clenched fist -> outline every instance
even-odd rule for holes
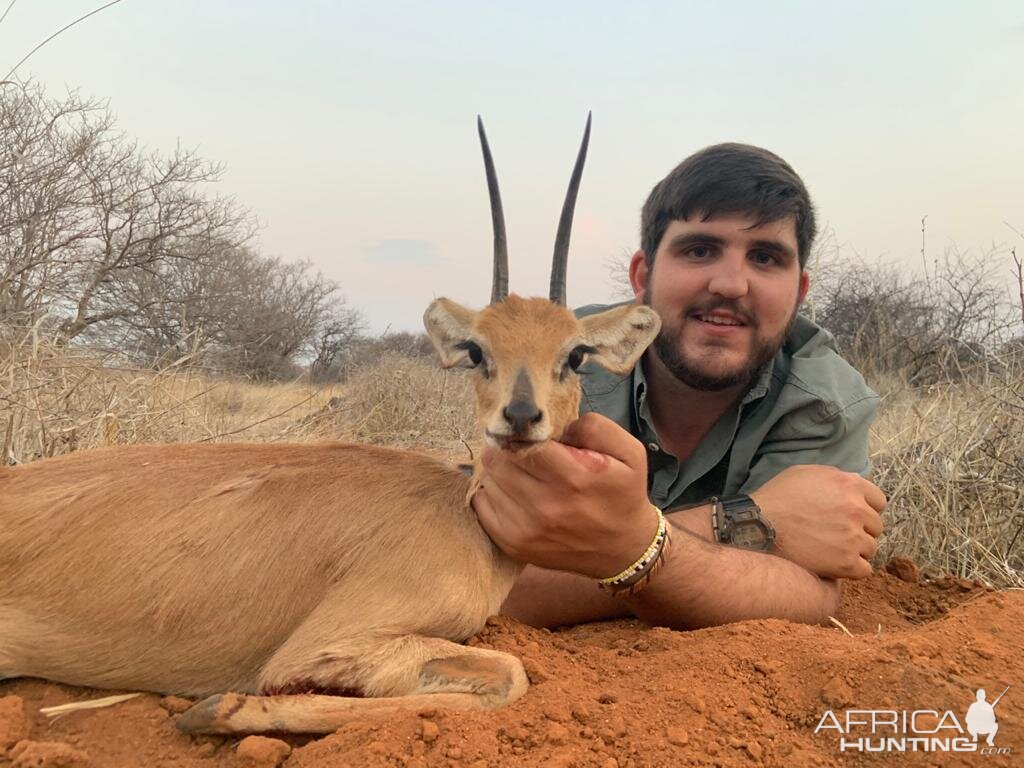
[[[617,573],[634,561],[648,547],[658,527],[658,516],[646,497],[646,453],[642,444],[613,421],[595,413],[587,413],[571,424],[560,442],[548,441],[526,452],[516,454],[491,448],[484,450],[482,482],[471,503],[484,530],[504,552],[519,561],[551,569],[569,571],[600,579]]]
[[[786,469],[750,495],[761,508],[764,515],[775,528],[778,553],[821,577],[830,578],[865,578],[872,574],[870,562],[877,549],[876,539],[884,530],[880,514],[888,502],[879,488],[859,475],[827,466],[801,465]]]

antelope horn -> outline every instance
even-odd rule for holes
[[[491,210],[494,239],[494,258],[491,303],[498,303],[508,295],[508,263],[506,231],[500,194],[492,157],[481,118],[478,114],[478,129],[484,160]]]
[[[569,245],[574,209],[588,146],[591,126],[591,113],[589,113],[582,142],[572,174],[560,218],[555,242],[550,287],[550,301],[560,305],[566,305],[566,271]]]

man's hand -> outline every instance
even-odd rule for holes
[[[614,575],[634,562],[652,541],[657,527],[657,516],[646,495],[646,451],[635,438],[612,421],[595,413],[587,413],[571,424],[561,442],[548,441],[523,453],[512,453],[487,447],[483,454],[482,485],[471,501],[482,526],[499,548],[517,560],[542,567],[574,572],[599,579]]]
[[[750,495],[776,530],[776,545],[781,555],[820,576],[827,578],[865,578],[872,574],[870,562],[877,549],[876,539],[882,533],[883,525],[880,513],[886,508],[886,497],[876,485],[858,475],[827,466],[801,465],[784,470]]]

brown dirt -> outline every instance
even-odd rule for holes
[[[0,683],[0,766],[50,768],[87,766],[187,768],[253,766],[384,768],[536,766],[622,768],[649,766],[765,766],[914,765],[1019,765],[1024,744],[1024,592],[993,592],[975,583],[948,577],[920,582],[914,565],[899,561],[866,581],[847,584],[843,610],[838,619],[854,636],[837,627],[810,627],[774,620],[754,621],[690,632],[677,632],[627,621],[585,625],[549,633],[496,617],[472,644],[513,652],[523,659],[533,684],[525,697],[507,709],[494,712],[429,711],[354,722],[327,737],[289,739],[190,737],[176,731],[173,720],[184,702],[148,695],[102,710],[79,711],[48,722],[38,708],[109,694],[26,679]],[[1013,686],[997,710],[1000,729],[995,744],[1013,753],[995,756],[972,753],[840,754],[835,730],[814,731],[827,709],[843,718],[845,709],[951,710],[961,722],[977,688],[985,687],[991,700],[1008,685]]]

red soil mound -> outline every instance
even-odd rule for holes
[[[75,712],[51,721],[38,713],[40,707],[108,695],[29,679],[0,683],[0,766],[51,768],[86,766],[285,766],[295,768],[330,766],[485,768],[509,765],[620,768],[691,765],[724,766],[886,765],[897,760],[906,765],[1019,765],[1024,749],[1024,592],[990,592],[975,583],[949,578],[917,583],[916,566],[903,561],[865,581],[847,584],[841,626],[811,627],[773,620],[748,622],[692,632],[676,632],[631,622],[592,624],[549,633],[495,618],[472,643],[514,653],[523,659],[533,684],[526,696],[508,709],[492,712],[425,711],[351,723],[331,736],[315,739],[191,737],[176,732],[174,718],[184,702],[147,695],[107,709]],[[950,709],[961,725],[978,688],[985,688],[990,702],[1008,685],[1012,686],[995,711],[1000,726],[994,744],[1008,755],[909,750],[905,754],[840,751],[840,734],[831,720],[815,732],[829,710],[845,728],[846,710],[934,710],[938,715],[917,715],[917,733],[941,726],[935,737],[959,736],[943,713]],[[862,725],[845,738],[872,736]],[[874,735],[892,736],[892,727]]]

